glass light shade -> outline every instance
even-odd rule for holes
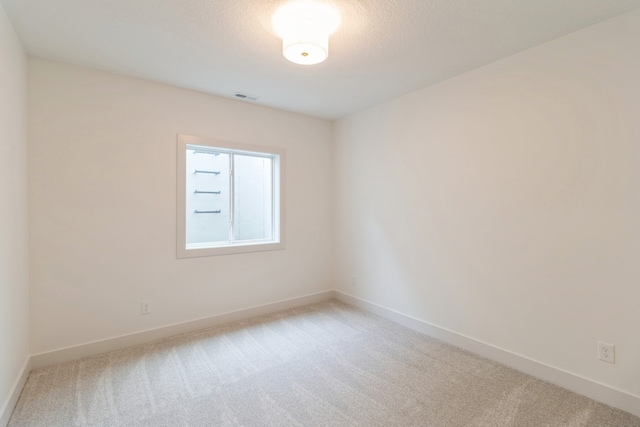
[[[283,39],[283,54],[285,58],[294,63],[305,65],[311,65],[323,62],[328,57],[328,35],[316,34],[299,34],[292,36],[285,36]]]
[[[290,61],[298,64],[307,65],[317,64],[325,60],[328,55],[328,40],[331,33],[336,30],[341,18],[336,10],[329,3],[311,0],[297,0],[284,5],[274,14],[273,23],[276,32],[283,38],[283,55]]]

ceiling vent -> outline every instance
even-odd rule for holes
[[[244,93],[238,92],[237,92],[233,95],[237,98],[238,98],[250,101],[257,101],[259,98],[256,96]]]

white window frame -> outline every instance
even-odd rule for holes
[[[277,250],[285,249],[285,194],[284,190],[285,176],[285,149],[254,145],[186,135],[178,134],[177,139],[177,220],[177,258],[200,257]],[[273,157],[274,161],[273,166],[273,240],[244,241],[197,247],[187,249],[186,233],[186,153],[190,145],[204,147],[213,151]],[[234,218],[232,210],[229,218]]]

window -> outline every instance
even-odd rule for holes
[[[283,210],[283,194],[282,187],[284,167],[284,150],[207,139],[178,134],[177,194],[178,208],[177,258],[275,250],[284,248]]]

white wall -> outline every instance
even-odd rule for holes
[[[27,103],[27,64],[26,55],[1,4],[0,7],[0,265],[0,418],[9,398],[13,387],[20,375],[29,353],[29,332],[28,321],[29,305],[27,202],[27,141],[26,137]]]
[[[336,224],[336,282],[340,290],[419,319],[632,394],[640,396],[640,76],[640,11],[606,22],[343,119],[335,126]],[[618,362],[614,365],[596,360],[597,340],[616,344]],[[351,285],[351,276],[356,275],[356,286]]]
[[[39,60],[29,60],[29,94],[31,271],[32,351],[38,353],[323,291],[330,288],[332,192],[330,183],[331,157],[331,122],[111,74]],[[286,148],[287,249],[279,251],[176,260],[176,137],[177,133]],[[143,299],[151,300],[152,315],[140,316],[140,304]]]

